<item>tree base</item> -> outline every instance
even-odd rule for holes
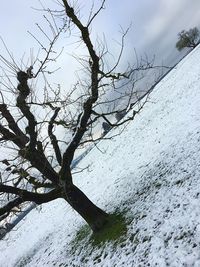
[[[94,233],[99,232],[106,225],[108,221],[109,215],[94,204],[90,201],[84,193],[74,185],[73,185],[67,190],[65,200],[70,204],[72,208],[78,212],[81,216],[88,224]]]

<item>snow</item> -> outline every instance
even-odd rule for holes
[[[77,232],[85,223],[62,199],[43,205],[41,209],[31,211],[24,221],[19,223],[15,231],[11,231],[5,240],[0,241],[0,267],[39,266],[100,266],[107,267],[114,266],[118,267],[145,266],[170,266],[174,267],[185,266],[200,267],[200,147],[200,61],[200,47],[198,47],[186,57],[156,86],[144,108],[135,118],[133,122],[129,123],[120,135],[115,136],[112,140],[101,141],[97,148],[93,148],[79,164],[79,168],[90,165],[89,170],[75,175],[74,181],[93,202],[106,211],[111,213],[117,210],[125,213],[127,221],[127,233],[123,240],[117,244],[110,241],[100,247],[92,245],[88,237],[78,242],[75,250],[72,245],[75,241]],[[117,134],[122,128],[114,129],[107,136]]]

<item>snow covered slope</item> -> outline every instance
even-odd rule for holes
[[[91,245],[87,236],[73,251],[72,245],[76,237],[76,233],[84,223],[80,217],[61,200],[44,205],[42,209],[32,211],[26,219],[25,223],[20,223],[17,230],[10,233],[6,240],[0,241],[0,267],[39,266],[101,266],[105,267],[122,266],[126,267],[135,266],[200,266],[200,127],[200,47],[197,47],[168,74],[155,88],[151,94],[150,100],[139,115],[126,128],[121,135],[117,136],[111,141],[99,142],[99,150],[95,148],[83,159],[80,165],[85,168],[90,163],[90,172],[81,173],[75,177],[75,183],[99,206],[111,213],[118,208],[119,211],[126,211],[125,215],[129,224],[127,234],[122,242],[118,244],[108,243],[99,248]]]

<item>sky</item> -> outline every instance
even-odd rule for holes
[[[150,58],[155,55],[158,63],[173,64],[175,59],[181,54],[175,48],[175,44],[177,40],[177,33],[184,29],[188,29],[195,26],[200,27],[200,0],[194,0],[126,0],[122,1],[116,0],[107,0],[105,5],[106,9],[101,12],[95,21],[92,29],[94,36],[106,37],[108,46],[114,54],[120,49],[116,42],[120,40],[120,27],[125,29],[131,25],[131,27],[126,38],[125,55],[126,60],[133,60],[135,49],[140,57],[145,54]],[[17,59],[23,57],[25,51],[28,57],[31,47],[36,47],[37,50],[38,45],[27,32],[28,30],[37,36],[38,32],[37,28],[35,24],[40,23],[45,28],[44,20],[42,18],[42,13],[33,9],[34,8],[40,7],[39,1],[33,0],[20,0],[16,1],[12,1],[12,6],[8,0],[1,3],[0,16],[0,34],[9,49]],[[89,8],[92,2],[91,0],[86,1],[80,0],[78,4],[81,10],[83,20],[87,16]],[[77,66],[72,59],[66,59],[67,52],[59,63],[65,67],[70,65],[70,71]],[[48,7],[53,7],[56,1],[42,0],[43,5],[48,3]],[[1,43],[0,48],[1,54],[5,54],[5,49]],[[100,4],[100,0],[94,1],[96,7]],[[70,73],[70,79],[72,79],[73,73]],[[69,49],[69,41],[67,49]]]

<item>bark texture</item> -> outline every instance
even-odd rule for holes
[[[73,184],[67,192],[66,191],[67,195],[65,199],[71,206],[72,208],[78,212],[81,216],[89,225],[93,231],[93,232],[97,232],[101,230],[108,221],[108,214],[98,207],[88,199],[86,195],[78,188],[74,185]]]

